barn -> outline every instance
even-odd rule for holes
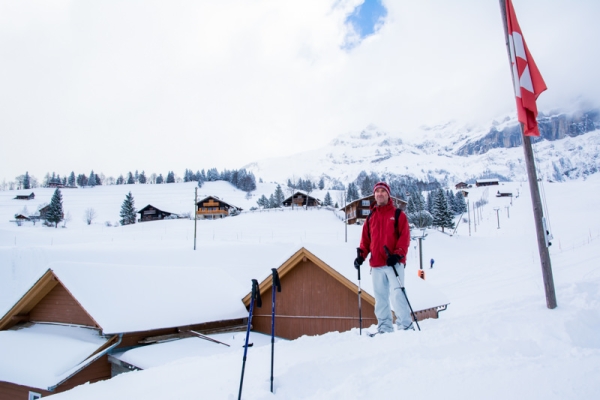
[[[162,220],[176,214],[169,212],[161,210],[149,204],[137,212],[140,216],[139,222],[144,222],[151,221]]]

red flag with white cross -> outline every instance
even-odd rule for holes
[[[508,38],[516,99],[518,120],[523,124],[523,134],[526,136],[540,136],[536,118],[538,114],[536,102],[539,95],[547,89],[546,85],[529,51],[522,34],[511,0],[505,0],[507,17]]]

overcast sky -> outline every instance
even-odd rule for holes
[[[479,123],[516,111],[498,0],[467,0],[371,1],[361,9],[362,0],[308,0],[82,1],[56,0],[30,1],[0,0],[0,180],[11,180],[27,171],[41,180],[46,172],[88,174],[92,170],[113,177],[135,170],[182,176],[185,169],[237,169],[252,161],[319,148],[341,133],[361,130],[370,123],[413,141],[415,127],[451,120]],[[549,89],[537,101],[541,112],[585,100],[597,105],[600,94],[600,0],[512,0],[525,38]]]

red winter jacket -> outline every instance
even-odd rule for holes
[[[363,226],[360,248],[364,259],[370,252],[371,255],[369,263],[371,267],[379,267],[386,266],[387,256],[384,249],[385,244],[391,253],[403,256],[401,262],[406,264],[406,258],[410,242],[410,233],[408,221],[405,213],[401,211],[398,221],[398,233],[395,232],[395,211],[396,209],[391,200],[385,206],[377,206],[375,202],[371,207],[371,215]]]

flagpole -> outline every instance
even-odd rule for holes
[[[523,124],[520,124],[527,172],[532,202],[537,237],[538,249],[540,256],[541,265],[547,305],[548,309],[555,309],[557,305],[550,257],[548,248],[547,237],[543,221],[543,211],[533,153],[530,136],[525,136],[523,130]],[[499,0],[503,21],[505,37],[510,67],[514,83],[514,72],[512,66],[511,54],[509,45],[506,6],[505,0]]]

